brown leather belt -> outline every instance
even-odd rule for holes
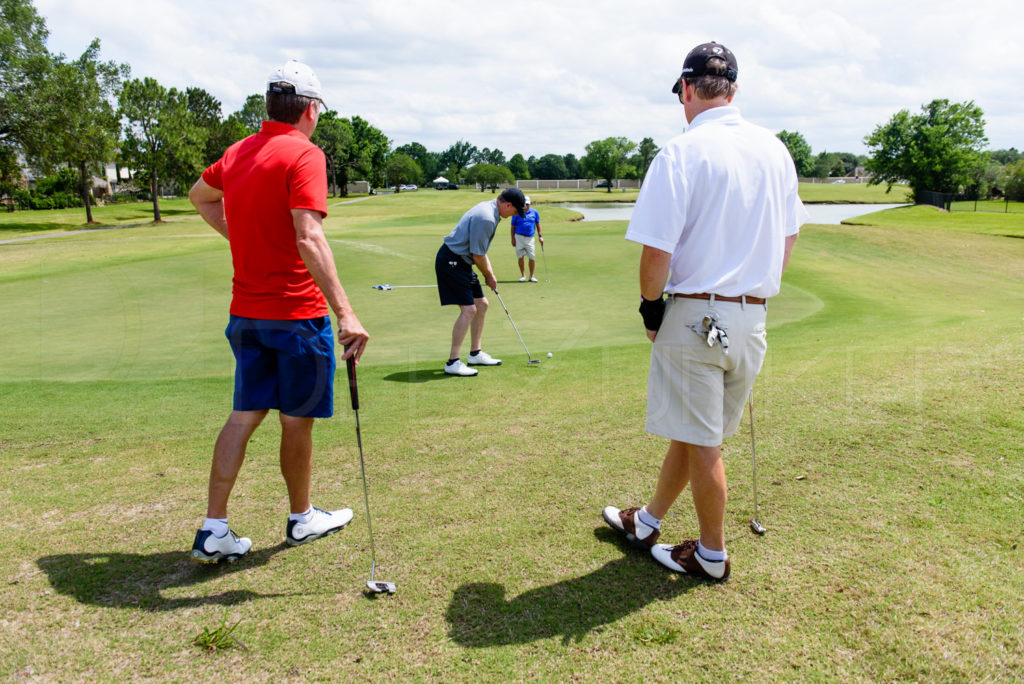
[[[750,304],[761,305],[765,304],[766,300],[765,298],[751,296],[735,297],[731,297],[718,295],[714,295],[715,301],[736,302],[738,303],[745,302]],[[711,299],[712,295],[708,293],[673,293],[672,297],[679,298],[706,299]]]

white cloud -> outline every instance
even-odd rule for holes
[[[460,139],[513,154],[581,153],[589,141],[610,136],[652,137],[659,145],[684,129],[685,121],[669,90],[689,47],[714,38],[736,52],[740,67],[738,104],[747,117],[770,128],[801,131],[815,150],[863,152],[862,138],[900,109],[915,110],[932,99],[973,100],[985,110],[992,147],[1024,147],[1019,115],[1022,95],[1016,84],[1024,67],[1023,14],[1012,2],[980,0],[967,4],[952,0],[825,2],[818,0],[737,0],[726,5],[697,5],[671,0],[563,0],[559,2],[524,0],[495,4],[466,0],[307,0],[285,4],[263,0],[150,0],[130,3],[113,0],[35,0],[51,31],[50,50],[79,55],[94,36],[102,39],[102,58],[130,63],[135,77],[152,76],[168,87],[201,86],[222,101],[226,114],[239,108],[249,94],[261,92],[269,69],[292,56],[308,62],[320,74],[328,104],[345,116],[360,114],[398,144],[416,141],[438,152]]]

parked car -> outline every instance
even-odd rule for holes
[[[459,186],[455,183],[450,182],[446,183],[439,183],[435,185],[435,189],[440,190],[458,190]]]
[[[601,181],[597,183],[594,187],[597,188],[605,188],[609,187],[609,183],[606,179],[605,181]]]
[[[416,191],[418,190],[418,186],[414,184],[405,184],[407,185],[402,185],[401,188],[404,191]]]

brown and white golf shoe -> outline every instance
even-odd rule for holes
[[[613,506],[608,506],[603,509],[602,516],[607,524],[614,529],[624,534],[628,540],[640,548],[649,549],[654,545],[660,535],[660,531],[641,522],[638,517],[639,507],[633,507],[621,510]]]
[[[658,562],[673,571],[713,581],[719,582],[727,580],[730,574],[730,563],[728,559],[719,562],[709,561],[701,557],[697,551],[698,540],[688,540],[678,545],[656,544],[651,547],[651,554]]]

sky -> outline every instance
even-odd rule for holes
[[[33,0],[38,12],[47,21],[49,51],[77,58],[95,37],[101,39],[101,58],[129,64],[132,78],[152,77],[168,88],[202,87],[221,101],[224,115],[240,109],[248,95],[264,92],[269,71],[292,57],[308,63],[320,77],[327,105],[344,117],[358,115],[382,131],[397,146],[416,141],[439,153],[460,140],[513,155],[584,154],[587,143],[615,135],[636,142],[650,136],[659,147],[687,127],[682,107],[670,92],[688,50],[711,39],[729,47],[738,58],[739,90],[734,102],[745,118],[772,130],[801,132],[814,151],[868,153],[863,138],[902,109],[915,113],[932,100],[973,101],[983,109],[990,149],[1023,148],[1024,7],[1009,0],[851,0],[739,0],[697,3],[680,0],[361,0]]]

